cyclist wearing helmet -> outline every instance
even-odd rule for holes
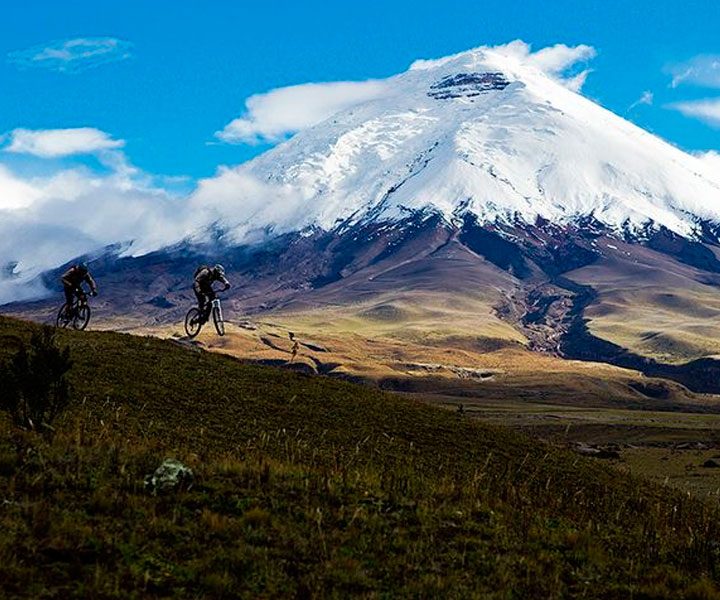
[[[96,283],[90,274],[87,262],[83,262],[72,266],[61,276],[61,282],[63,286],[66,302],[68,308],[72,305],[75,296],[81,297],[84,293],[81,286],[83,282],[87,283],[90,288],[90,292],[92,296],[97,296],[97,288]]]
[[[199,311],[203,316],[203,320],[207,320],[206,309],[215,298],[216,294],[212,287],[213,282],[219,281],[224,284],[224,290],[230,289],[230,284],[225,275],[225,269],[221,264],[217,264],[213,267],[204,265],[197,268],[194,275],[193,290],[197,298]]]

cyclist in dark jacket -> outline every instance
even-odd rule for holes
[[[216,281],[224,284],[224,290],[230,289],[230,284],[225,275],[225,271],[222,265],[218,264],[213,267],[206,266],[202,266],[197,269],[194,276],[193,290],[196,296],[198,303],[198,307],[205,321],[208,317],[205,313],[206,307],[216,298],[216,293],[211,286]]]
[[[84,293],[82,289],[82,283],[87,283],[90,288],[90,292],[92,296],[97,296],[97,286],[89,271],[87,263],[83,263],[85,262],[71,266],[61,277],[61,282],[63,286],[67,308],[72,306],[75,296],[81,297]]]

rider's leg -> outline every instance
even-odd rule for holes
[[[75,291],[74,287],[64,284],[63,285],[63,289],[65,297],[66,309],[66,314],[69,314],[74,301]]]
[[[213,301],[216,297],[216,293],[211,288],[206,291],[206,305],[205,307],[206,313],[204,313],[204,319],[206,322],[209,318]]]
[[[199,312],[202,314],[204,309],[205,303],[205,294],[201,288],[197,284],[193,284],[193,291],[195,294],[197,300]]]

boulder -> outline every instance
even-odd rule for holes
[[[154,495],[171,492],[182,489],[190,489],[194,480],[194,475],[191,469],[176,459],[168,458],[151,474],[147,475],[144,481],[145,489]]]
[[[620,459],[620,453],[618,448],[614,446],[600,447],[593,446],[582,443],[577,443],[574,447],[575,452],[583,455],[601,459]]]

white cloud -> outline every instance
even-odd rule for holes
[[[9,53],[8,61],[21,68],[43,68],[55,71],[69,73],[75,73],[107,63],[124,60],[130,57],[132,45],[128,42],[110,37],[99,37],[95,38],[77,38],[52,42]]]
[[[685,116],[698,119],[714,127],[720,128],[720,98],[707,99],[678,102],[669,105],[669,108],[676,110]]]
[[[665,71],[672,75],[671,87],[675,88],[686,84],[709,88],[720,88],[720,55],[698,55],[686,62],[672,64],[666,67]],[[667,107],[677,111],[687,117],[698,119],[713,127],[720,128],[720,98],[706,98],[706,99],[682,101],[673,103]]]
[[[576,75],[562,80],[564,85],[569,89],[575,92],[579,93],[584,85],[591,70],[587,69],[582,71]]]
[[[668,65],[664,70],[672,76],[671,86],[674,88],[684,84],[688,84],[712,88],[720,88],[720,55],[699,55],[685,62]]]
[[[197,223],[220,225],[221,229],[230,232],[231,238],[224,240],[230,243],[251,243],[259,241],[271,234],[285,233],[293,229],[294,225],[301,221],[307,209],[301,190],[291,185],[267,183],[259,180],[241,168],[236,169],[222,168],[214,177],[200,181],[195,191],[188,199],[187,211]],[[272,231],[263,228],[266,223],[273,223]],[[204,231],[198,229],[199,234],[204,235]]]
[[[586,64],[598,54],[593,47],[587,45],[569,46],[561,43],[532,52],[531,46],[519,40],[517,40],[506,45],[494,47],[490,51],[513,56],[519,63],[535,67],[550,77],[557,80],[573,91],[579,92],[584,85],[591,70],[585,69],[575,73],[572,71],[579,65]]]
[[[128,254],[139,255],[175,242],[186,235],[192,222],[185,208],[185,201],[162,190],[146,185],[146,177],[133,178],[122,172],[116,172],[101,176],[84,168],[64,169],[44,177],[22,177],[0,164],[0,294],[0,303],[17,298],[19,293],[29,293],[27,286],[35,296],[43,291],[32,283],[37,275],[82,254],[94,252],[110,244],[128,243]],[[8,270],[8,265],[14,265],[12,277],[3,276]]]
[[[6,168],[0,164],[0,211],[14,209],[18,209],[27,207],[33,204],[41,195],[39,191],[32,185],[16,177]]]
[[[654,95],[652,91],[646,90],[641,94],[640,98],[631,104],[627,111],[632,110],[637,107],[643,105],[651,106],[654,101]]]
[[[521,42],[517,46],[524,45],[523,52],[525,60],[530,64],[536,67],[547,74],[560,77],[569,69],[579,63],[585,63],[594,58],[597,54],[596,50],[592,47],[587,45],[581,45],[570,47],[564,44],[557,44],[553,46],[544,48],[534,53],[530,51],[530,46]],[[583,71],[580,75],[588,73]],[[576,76],[570,79],[576,79]]]
[[[285,136],[316,124],[339,112],[355,105],[381,96],[386,90],[386,85],[382,81],[311,83],[275,89],[267,93],[252,96],[246,101],[245,114],[229,123],[223,130],[216,133],[217,138],[230,143],[257,143],[265,141],[274,142],[282,140]]]
[[[118,149],[124,146],[124,141],[113,139],[109,134],[94,128],[80,128],[41,130],[16,129],[8,134],[11,143],[3,149],[7,152],[28,154],[43,158],[55,158],[81,154],[94,154],[102,151]]]

